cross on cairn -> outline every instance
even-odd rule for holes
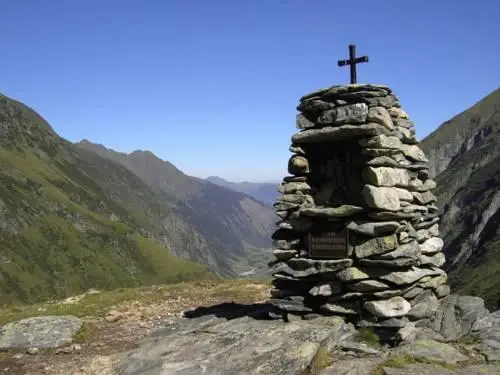
[[[356,46],[351,44],[350,46],[349,44],[349,59],[347,60],[340,60],[338,61],[338,65],[339,67],[347,65],[350,65],[350,76],[351,82],[349,83],[353,84],[357,83],[356,70],[356,64],[366,62],[368,62],[368,57],[364,56],[356,58],[355,55],[356,55],[355,50]]]

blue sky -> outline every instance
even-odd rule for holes
[[[418,137],[422,138],[446,120],[474,103],[500,85],[500,0],[482,0],[356,1],[206,0],[85,0],[3,0],[0,16],[1,39],[0,58],[0,92],[24,102],[44,116],[61,136],[72,141],[88,139],[119,151],[149,150],[189,174],[202,177],[216,175],[233,180],[279,180],[286,172],[290,137],[295,131],[295,108],[301,95],[325,86],[346,83],[349,78],[348,68],[337,68],[336,61],[347,57],[347,45],[355,42],[359,54],[368,54],[371,61],[358,67],[358,82],[386,84],[393,89],[416,124]]]

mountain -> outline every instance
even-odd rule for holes
[[[245,193],[237,192],[201,179],[186,175],[172,164],[157,157],[152,152],[139,150],[128,154],[117,152],[84,139],[78,146],[122,165],[135,174],[161,197],[162,201],[168,205],[177,216],[185,219],[206,241],[214,258],[227,275],[241,274],[267,268],[267,263],[271,257],[271,246],[271,236],[275,226],[276,217],[273,208],[265,205]],[[180,255],[185,250],[181,248],[175,253]],[[189,259],[197,260],[195,253]]]
[[[57,135],[47,122],[28,106],[0,94],[0,305],[15,302],[31,302],[43,299],[73,295],[92,287],[103,289],[212,277],[206,265],[210,265],[209,259],[203,265],[181,259],[173,254],[172,248],[188,248],[201,254],[210,250],[209,245],[195,229],[176,215],[157,193],[126,168],[94,153],[75,146]]]
[[[500,89],[497,89],[468,109],[443,124],[420,143],[430,160],[431,172],[435,177],[438,186],[436,191],[442,211],[441,230],[445,241],[446,267],[453,287],[461,293],[478,295],[484,298],[490,308],[496,308],[500,300]]]
[[[205,179],[205,180],[217,185],[230,189],[234,191],[241,192],[251,196],[257,200],[266,204],[270,206],[276,201],[279,195],[277,188],[280,182],[265,182],[261,183],[249,182],[246,181],[237,183],[235,182],[228,181],[222,178],[215,176],[211,176]]]

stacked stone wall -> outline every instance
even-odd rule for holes
[[[345,315],[352,318],[359,326],[390,327],[402,327],[410,320],[420,320],[431,316],[438,307],[438,300],[450,294],[446,274],[441,268],[446,260],[442,252],[443,242],[439,235],[439,215],[433,190],[437,186],[429,176],[428,160],[418,145],[414,125],[400,105],[398,99],[388,87],[375,85],[348,85],[327,88],[302,97],[299,104],[296,124],[299,131],[293,135],[290,150],[292,154],[288,164],[289,176],[285,177],[279,188],[281,195],[274,206],[280,219],[273,237],[275,261],[272,265],[274,277],[271,302],[284,312],[309,317],[321,314]],[[316,229],[328,225],[347,232],[347,254],[341,258],[325,259],[312,255],[309,250],[308,235]]]

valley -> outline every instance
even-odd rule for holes
[[[82,146],[77,146],[59,137],[45,120],[26,105],[0,95],[0,304],[35,302],[49,298],[73,295],[90,288],[114,289],[163,282],[211,278],[232,277],[256,267],[247,263],[246,252],[269,248],[274,213],[267,207],[242,193],[237,193],[185,175],[170,165],[147,153],[135,153],[127,164],[127,157],[105,157]],[[143,162],[152,167],[150,171],[143,167]],[[137,175],[133,172],[146,171]]]
[[[270,197],[259,202],[257,192],[277,187],[275,183],[233,183],[214,176],[205,180],[186,175],[172,164],[147,151],[124,154],[86,140],[73,144],[59,137],[45,120],[24,104],[2,96],[0,100],[1,161],[0,180],[0,271],[1,303],[29,302],[74,294],[92,287],[109,289],[184,279],[242,277],[269,280],[270,272],[267,265],[271,258],[271,235],[276,221]],[[438,184],[437,192],[442,215],[441,226],[445,240],[446,268],[454,289],[485,298],[489,307],[494,308],[500,299],[499,267],[500,226],[499,222],[500,90],[496,90],[473,106],[443,124],[421,142]]]

